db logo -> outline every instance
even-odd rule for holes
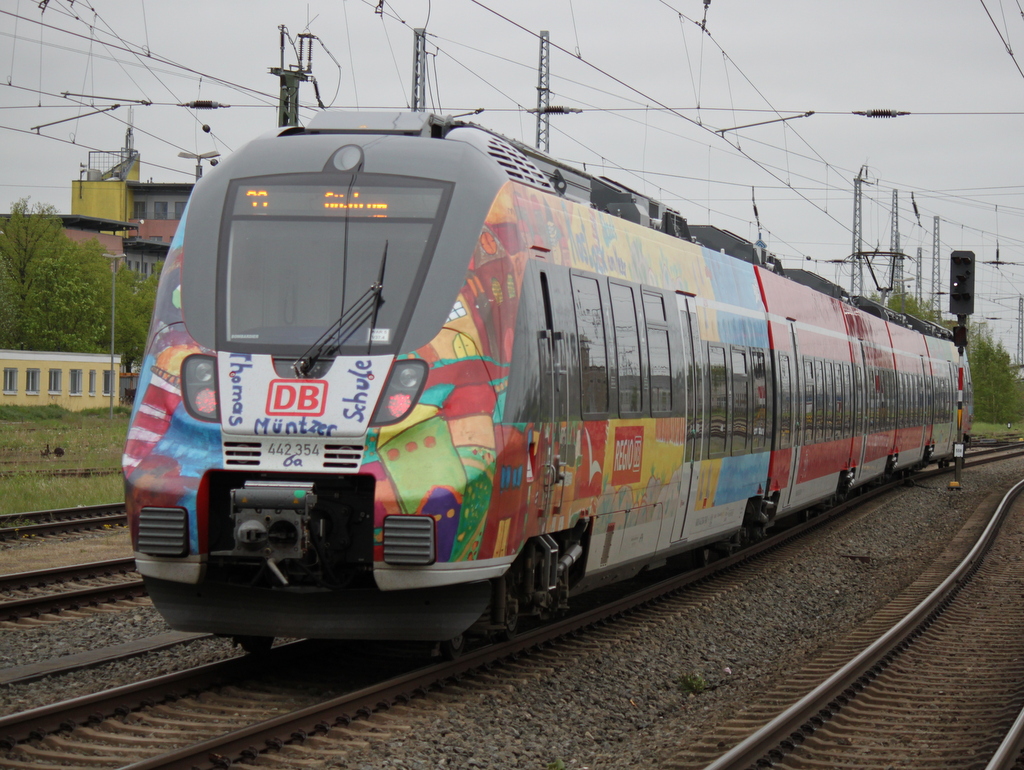
[[[279,379],[270,381],[266,411],[267,416],[289,416],[293,415],[318,417],[323,415],[326,408],[327,380],[288,380]]]

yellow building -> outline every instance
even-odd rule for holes
[[[0,395],[0,404],[24,406],[55,404],[72,411],[109,406],[113,376],[110,368],[111,360],[109,354],[96,354],[10,350],[0,349],[0,365],[3,369],[3,389]],[[114,355],[115,371],[120,371],[120,355]]]

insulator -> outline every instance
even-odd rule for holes
[[[860,115],[872,118],[893,118],[910,114],[909,112],[886,109],[872,109],[874,110],[860,111],[856,111],[854,114]]]
[[[218,102],[209,100],[195,100],[181,106],[186,106],[195,109],[216,109],[228,105],[222,105]]]

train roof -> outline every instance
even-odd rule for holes
[[[284,129],[281,134],[369,134],[417,136],[442,139],[455,129],[475,129],[492,137],[480,148],[495,159],[511,179],[593,207],[613,215],[773,271],[809,288],[837,299],[890,322],[933,337],[952,339],[952,333],[943,326],[891,310],[866,297],[853,297],[842,287],[814,273],[800,269],[785,269],[774,255],[736,234],[712,225],[691,225],[681,213],[608,177],[593,175],[569,165],[519,141],[472,122],[426,112],[361,112],[325,110],[317,114],[307,126]]]

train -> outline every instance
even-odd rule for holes
[[[761,538],[780,521],[832,504],[860,488],[934,462],[949,463],[972,419],[970,376],[948,329],[895,312],[804,270],[786,270],[771,253],[724,229],[690,223],[678,211],[608,178],[587,173],[476,124],[430,113],[323,111],[303,127],[277,128],[243,146],[196,183],[163,269],[123,457],[127,509],[136,561],[154,604],[173,628],[230,636],[248,650],[263,649],[278,637],[423,642],[454,656],[472,636],[510,637],[525,619],[546,619],[566,609],[574,596],[668,564],[699,564]]]

